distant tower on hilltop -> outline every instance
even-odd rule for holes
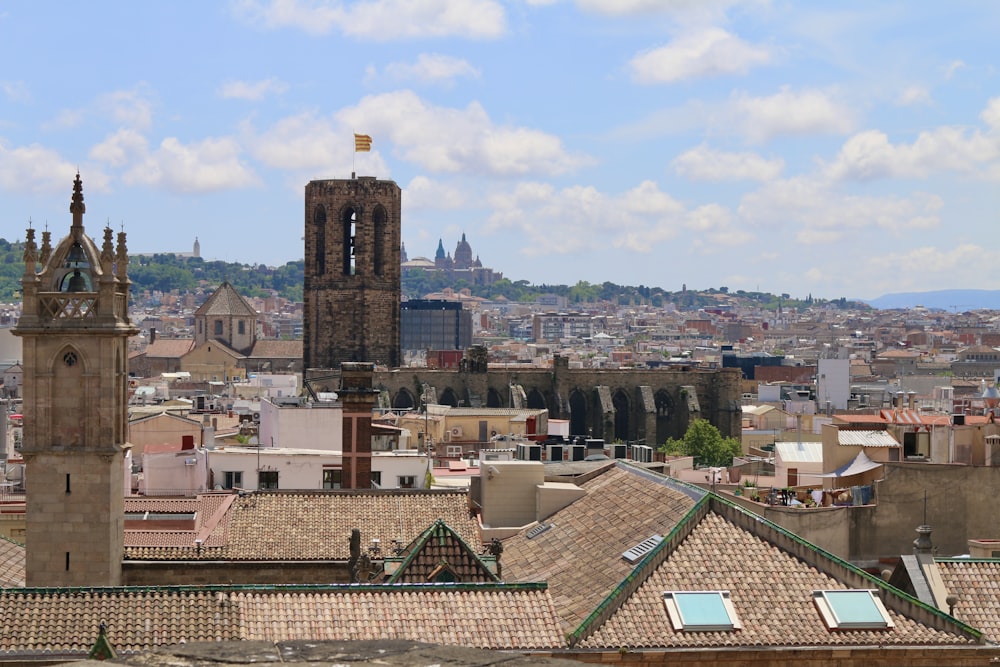
[[[338,369],[343,362],[371,362],[397,368],[400,360],[399,343],[401,287],[401,190],[393,181],[378,181],[373,177],[359,177],[351,180],[320,180],[310,182],[305,189],[305,234],[304,329],[303,352],[305,368]]]
[[[26,466],[26,580],[28,587],[105,586],[120,584],[123,547],[125,478],[123,449],[127,435],[128,338],[139,332],[128,317],[129,280],[127,274],[128,258],[125,233],[120,231],[113,246],[111,229],[106,227],[100,249],[85,233],[82,220],[85,209],[81,179],[77,174],[71,203],[72,223],[69,234],[53,249],[49,231],[43,232],[41,249],[35,245],[34,229],[28,229],[25,243],[22,315],[13,333],[22,338],[24,354],[23,453]]]
[[[193,245],[192,257],[200,258],[200,243],[197,236]]]

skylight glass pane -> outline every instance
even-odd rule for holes
[[[676,602],[685,629],[724,630],[733,629],[733,622],[720,592],[707,592],[687,593],[675,592],[673,596]]]
[[[883,628],[887,626],[887,620],[883,614],[882,610],[871,592],[867,590],[843,590],[841,591],[824,591],[823,593],[837,622],[837,626],[841,628]]]

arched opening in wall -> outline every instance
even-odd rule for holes
[[[357,210],[350,207],[344,210],[342,221],[343,249],[343,275],[356,275],[356,262],[357,236],[359,221]]]
[[[501,395],[498,391],[490,387],[487,392],[486,401],[486,407],[491,408],[497,408],[504,407]]]
[[[440,405],[447,405],[453,407],[458,407],[458,399],[454,391],[449,387],[444,390],[440,395],[438,400]]]
[[[406,389],[401,389],[395,396],[392,403],[393,410],[401,410],[414,409],[416,406],[416,402],[413,395]]]
[[[387,215],[384,208],[380,205],[375,208],[373,215],[373,260],[374,272],[376,276],[382,276],[384,272],[384,265],[386,254],[386,241]]]
[[[547,407],[544,395],[536,388],[532,388],[527,395],[527,400],[526,404],[529,409],[546,409]]]
[[[589,427],[588,416],[588,403],[587,396],[581,390],[575,389],[570,393],[569,399],[570,413],[570,434],[575,435],[590,436],[591,434]]]
[[[668,391],[661,389],[654,394],[654,400],[656,411],[656,444],[662,444],[670,437],[675,437],[671,432],[671,421],[674,410],[673,400]]]
[[[614,409],[614,436],[615,440],[628,441],[630,438],[630,402],[627,393],[623,390],[617,390],[612,397],[612,402]]]
[[[314,256],[311,258],[313,271],[314,275],[320,276],[326,273],[326,227],[327,217],[325,208],[319,204],[314,211],[313,221],[315,242],[314,249]]]

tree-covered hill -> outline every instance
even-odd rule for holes
[[[776,309],[779,304],[787,308],[823,304],[841,308],[866,306],[846,299],[832,300],[796,299],[787,294],[775,295],[758,292],[730,291],[727,287],[670,292],[658,287],[620,285],[610,282],[596,284],[580,281],[573,285],[533,285],[525,280],[501,279],[488,286],[469,285],[462,280],[452,280],[444,273],[415,270],[402,277],[402,294],[408,298],[419,298],[449,288],[456,290],[468,289],[475,296],[493,300],[502,298],[510,301],[526,303],[536,301],[540,296],[553,294],[565,298],[569,309],[604,302],[621,306],[646,305],[657,307],[672,303],[682,310],[717,307],[723,304],[739,303],[765,309]],[[133,297],[145,292],[182,293],[204,289],[211,290],[227,280],[244,296],[265,296],[273,292],[296,303],[303,300],[304,260],[295,260],[278,267],[207,260],[170,254],[132,256],[129,267]],[[10,242],[0,237],[0,303],[20,300],[20,281],[24,271],[22,242]]]

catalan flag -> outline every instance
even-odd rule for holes
[[[371,150],[372,138],[368,135],[354,133],[355,145],[355,152],[368,152]]]

